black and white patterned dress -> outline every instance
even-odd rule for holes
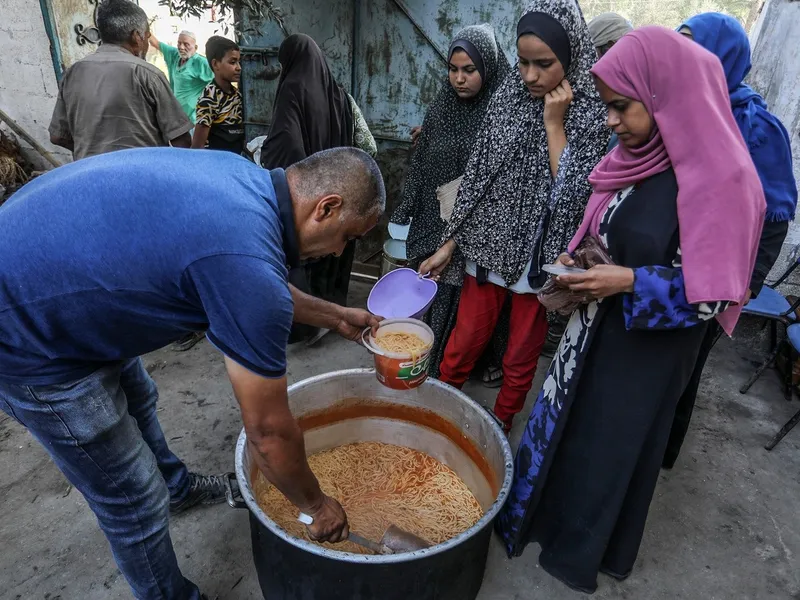
[[[485,70],[485,80],[477,96],[467,100],[459,98],[447,77],[427,112],[407,174],[401,203],[392,214],[391,221],[402,224],[411,223],[407,241],[407,256],[414,267],[437,251],[446,223],[440,218],[440,207],[436,192],[437,188],[463,175],[473,146],[493,94],[510,70],[508,60],[497,42],[492,26],[484,24],[465,27],[454,36],[454,40],[467,40],[481,53]],[[425,319],[434,332],[435,340],[431,353],[430,374],[437,378],[439,374],[439,367],[447,341],[455,325],[463,275],[460,270],[450,270],[439,283],[439,291]],[[498,324],[489,357],[499,367],[508,335],[508,314]]]
[[[596,53],[577,3],[571,0],[536,0],[524,11],[543,13],[558,21],[569,39],[571,59],[566,76],[575,97],[566,112],[564,126],[569,152],[562,154],[557,175],[565,181],[559,196],[552,194],[554,184],[544,122],[544,100],[531,96],[517,68],[510,72],[494,94],[471,154],[452,215],[441,241],[454,239],[465,258],[498,275],[510,286],[518,281],[532,259],[530,274],[536,279],[543,264],[552,263],[564,249],[578,227],[591,192],[587,176],[606,152],[610,131],[605,127],[606,109],[598,94],[589,71],[596,61]]]

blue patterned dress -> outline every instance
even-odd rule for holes
[[[594,592],[598,570],[622,579],[630,573],[636,558],[676,404],[692,372],[708,321],[728,306],[724,303],[692,305],[686,299],[678,245],[677,184],[672,169],[619,193],[604,215],[599,236],[616,264],[635,269],[634,293],[617,295],[585,305],[573,313],[530,416],[515,460],[515,477],[510,497],[496,525],[505,542],[509,556],[519,556],[528,542],[537,540],[542,548],[538,563],[548,572],[576,590]]]

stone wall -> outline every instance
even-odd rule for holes
[[[66,150],[49,144],[48,128],[58,90],[56,77],[50,50],[50,43],[46,33],[39,3],[33,0],[1,0],[0,5],[0,108],[12,118],[35,139],[54,154],[57,159],[63,162],[71,160],[71,154]],[[26,151],[26,156],[37,166],[48,169],[48,164],[33,151]],[[27,149],[27,144],[20,139],[21,146]]]
[[[800,2],[796,0],[767,0],[751,32],[751,43],[753,50],[753,68],[748,81],[767,101],[771,111],[781,119],[790,134],[793,150],[795,178],[800,182]],[[771,276],[778,277],[795,257],[791,252],[800,242],[800,211],[794,221],[784,244],[784,250]],[[800,279],[794,280],[800,284]]]

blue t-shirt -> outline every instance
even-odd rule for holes
[[[287,263],[293,266],[299,259],[288,187],[283,170],[267,171],[232,153],[166,148],[148,148],[120,151],[81,160],[59,168],[32,181],[0,208],[0,379],[22,385],[46,385],[74,381],[113,361],[131,358],[167,345],[190,332],[207,330],[208,339],[232,360],[265,377],[281,377],[285,372],[287,343],[294,308],[287,281]]]

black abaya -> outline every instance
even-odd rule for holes
[[[301,34],[294,34],[285,39],[279,50],[279,59],[282,69],[277,91],[270,132],[262,147],[261,162],[264,169],[286,168],[317,152],[337,147],[353,146],[353,116],[350,101],[344,89],[335,81],[323,53],[311,37]],[[309,262],[290,273],[289,281],[301,290],[328,301],[346,305],[349,282],[356,242],[350,242],[340,257],[330,256]],[[310,333],[307,327],[294,325],[289,342],[298,341]]]
[[[636,298],[636,294],[619,294],[582,307],[573,314],[531,415],[517,455],[515,480],[510,497],[500,516],[498,528],[507,542],[509,554],[518,556],[529,541],[538,541],[542,548],[540,563],[544,569],[574,588],[591,593],[596,587],[597,572],[602,570],[623,578],[630,573],[637,555],[677,403],[691,376],[710,316],[727,306],[696,308],[683,302],[676,278],[680,278],[677,208],[677,182],[671,169],[644,181],[625,197],[621,193],[607,211],[599,231],[615,264],[636,269],[637,277],[655,277],[652,289],[664,289],[664,294]],[[685,309],[683,321],[674,319],[679,307]]]
[[[678,404],[664,459],[662,466],[666,469],[674,468],[690,424],[705,364],[715,343],[722,333],[721,328],[714,323],[710,325],[700,351],[694,371]],[[750,285],[752,297],[757,297],[764,285],[764,281],[774,266],[788,232],[788,222],[768,222],[764,224],[759,244],[756,261]]]

